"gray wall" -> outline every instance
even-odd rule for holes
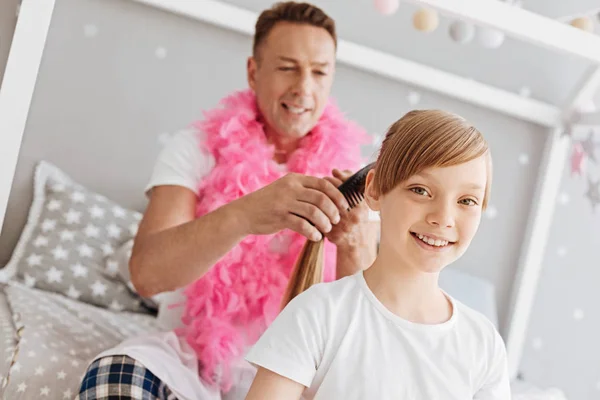
[[[161,145],[159,138],[184,126],[201,115],[202,109],[214,106],[218,99],[232,90],[246,87],[244,64],[251,45],[250,38],[123,0],[58,0],[24,138],[5,223],[0,240],[0,265],[8,260],[22,228],[31,199],[32,174],[35,163],[42,159],[55,163],[80,182],[130,208],[144,210],[143,189]],[[455,266],[496,284],[500,318],[503,322],[529,211],[540,158],[547,136],[542,128],[417,89],[422,101],[413,107],[407,97],[415,88],[340,65],[333,92],[343,109],[375,135],[381,133],[393,121],[412,108],[438,107],[455,111],[474,121],[492,144],[495,166],[492,211],[486,216],[472,247]],[[571,203],[558,209],[530,333],[531,338],[543,337],[544,351],[527,350],[523,366],[524,377],[545,386],[556,383],[574,393],[584,393],[576,387],[593,387],[600,378],[597,364],[585,350],[595,346],[594,335],[600,325],[591,308],[595,273],[590,262],[594,254],[589,248],[598,240],[597,213],[592,215],[582,198],[583,183],[566,177],[562,189],[571,195]],[[337,18],[341,36],[516,91],[525,85],[532,89],[532,96],[559,104],[586,65],[574,59],[553,57],[549,52],[511,41],[495,52],[452,44],[444,32],[448,22],[443,19],[440,31],[432,35],[417,34],[410,26],[410,5],[404,5],[396,19],[383,19],[373,13],[369,1],[363,0],[353,10],[335,1],[317,1]],[[257,11],[272,2],[265,0],[231,1]],[[587,369],[589,376],[578,375],[562,361],[567,354],[578,359],[577,371]],[[577,306],[588,312],[576,325],[571,315]],[[569,250],[567,257],[556,256],[558,242]],[[166,58],[156,57],[158,47],[166,49]],[[576,355],[570,354],[576,345],[580,350]],[[373,154],[376,148],[369,148],[364,154]],[[567,285],[565,277],[576,279]]]
[[[0,85],[1,85],[10,48],[17,19],[16,13],[19,0],[2,0],[0,3]]]
[[[600,315],[596,308],[600,302],[600,292],[597,287],[600,280],[600,205],[593,210],[591,203],[585,196],[589,185],[586,177],[572,176],[568,166],[561,182],[561,199],[555,213],[537,295],[532,313],[521,369],[524,380],[560,387],[567,393],[570,399],[596,399],[600,397],[600,347],[597,342],[600,337]],[[594,181],[598,181],[600,170],[597,163],[590,162],[586,172]],[[596,133],[596,143],[600,139]],[[582,137],[587,138],[587,131]]]

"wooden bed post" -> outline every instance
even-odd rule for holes
[[[532,204],[525,237],[525,243],[521,251],[517,275],[514,280],[508,319],[506,340],[510,376],[514,379],[517,375],[527,335],[527,330],[537,288],[543,265],[548,234],[550,230],[558,195],[560,185],[566,164],[571,142],[570,136],[564,134],[564,130],[569,128],[562,126],[553,130],[552,135],[548,140],[543,159],[539,171],[538,183]],[[574,112],[577,108],[591,99],[600,85],[600,67],[593,66],[584,75],[571,95],[563,112],[565,124],[569,124]]]
[[[55,0],[22,0],[19,15],[0,91],[0,230],[3,224],[20,148],[36,83],[38,73],[54,8]]]

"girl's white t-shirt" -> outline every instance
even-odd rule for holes
[[[280,314],[254,346],[248,352],[246,360],[304,385],[303,399],[327,400],[336,399],[361,399],[494,400],[509,400],[511,396],[504,342],[493,325],[486,317],[447,295],[453,306],[452,318],[445,323],[434,325],[416,324],[403,319],[389,311],[372,293],[361,272],[333,282],[315,285],[295,298]]]

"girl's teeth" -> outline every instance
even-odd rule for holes
[[[425,236],[421,234],[417,234],[417,237],[424,242],[430,245],[438,247],[442,247],[447,245],[448,241],[437,239],[430,238]]]

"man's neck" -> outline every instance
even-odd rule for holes
[[[277,163],[285,163],[291,154],[298,148],[300,143],[300,139],[294,138],[289,138],[279,135],[268,128],[264,130],[267,138],[267,141],[275,146],[275,150],[274,159]]]
[[[398,316],[411,322],[423,324],[438,324],[446,321],[452,316],[452,305],[438,286],[438,273],[428,273],[417,270],[398,261],[397,257],[386,257],[386,253],[381,251],[371,267],[364,272],[365,279],[372,292],[385,307]]]

